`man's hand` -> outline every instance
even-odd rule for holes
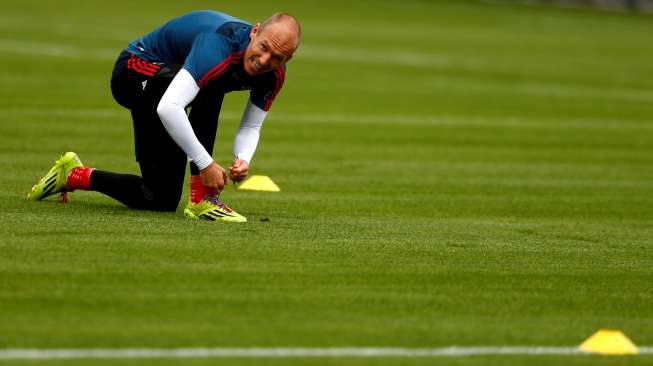
[[[221,192],[226,184],[227,178],[225,170],[219,165],[214,162],[204,169],[200,171],[200,179],[203,185],[208,188],[217,190],[217,194]]]
[[[229,171],[229,175],[233,182],[239,182],[243,180],[247,176],[249,168],[248,163],[244,160],[240,159],[235,159],[230,167]]]

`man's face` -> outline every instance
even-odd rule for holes
[[[244,68],[246,73],[251,76],[260,75],[275,70],[289,60],[294,52],[295,44],[291,36],[288,35],[283,23],[276,23],[267,26],[261,33],[260,28],[260,23],[253,27],[250,36],[250,41],[245,51],[244,60]]]

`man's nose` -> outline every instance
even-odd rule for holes
[[[262,65],[266,65],[269,63],[270,59],[270,54],[268,53],[263,53],[259,58],[258,62]]]

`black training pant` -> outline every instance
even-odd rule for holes
[[[124,51],[116,61],[111,81],[112,94],[118,103],[131,111],[133,123],[136,159],[140,164],[141,176],[94,171],[91,180],[91,189],[104,193],[132,208],[139,209],[163,211],[175,211],[182,195],[187,159],[186,155],[172,139],[162,124],[156,111],[159,101],[170,83],[182,66],[178,64],[152,64],[138,59]],[[200,92],[192,103],[189,118],[195,134],[208,152],[212,153],[216,134],[219,114],[224,94],[207,89]],[[198,168],[191,163],[191,173],[198,174]]]

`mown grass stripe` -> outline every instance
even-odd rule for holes
[[[452,346],[437,348],[408,348],[380,347],[370,348],[352,347],[330,348],[202,348],[150,349],[145,348],[123,349],[10,349],[0,350],[0,360],[33,359],[122,359],[145,358],[282,358],[305,357],[453,357],[480,355],[588,355],[577,347],[516,346],[512,347],[497,346],[493,347],[470,347]],[[653,354],[653,347],[640,347],[640,354]]]

